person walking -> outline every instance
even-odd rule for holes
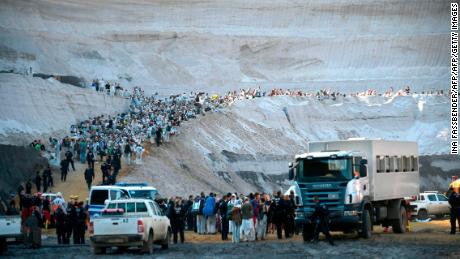
[[[92,189],[91,188],[92,182],[94,179],[95,178],[94,169],[89,166],[88,167],[85,171],[84,174],[85,180],[87,184],[88,190]]]
[[[92,150],[92,149],[91,147],[88,151],[87,156],[86,154],[86,159],[89,167],[93,169],[94,169],[95,158],[94,154]]]
[[[73,171],[75,171],[75,169],[73,157],[73,153],[69,150],[65,152],[65,158],[68,164],[67,166],[69,166],[69,163],[72,167]],[[61,160],[61,164],[62,166],[62,162]]]
[[[66,180],[67,174],[69,170],[69,160],[67,159],[63,159],[60,164],[61,168],[61,182],[65,182]]]
[[[314,237],[313,242],[318,242],[319,238],[319,233],[322,232],[326,237],[326,238],[330,244],[330,245],[334,246],[334,243],[332,239],[331,235],[329,231],[329,211],[326,205],[321,204],[317,195],[313,199],[313,200],[315,204],[315,210],[312,216],[312,221],[315,225]]]

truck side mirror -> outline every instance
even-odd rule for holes
[[[367,168],[366,164],[361,164],[359,168],[360,172],[359,171],[360,177],[366,177],[367,175]]]
[[[293,180],[294,178],[294,170],[291,166],[289,169],[289,180]]]

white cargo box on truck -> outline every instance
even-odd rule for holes
[[[376,140],[359,139],[355,140],[332,141],[316,142],[309,142],[309,153],[315,152],[332,151],[354,151],[363,153],[363,157],[369,161],[367,165],[369,181],[369,197],[371,201],[376,201],[398,199],[405,197],[417,195],[419,193],[418,146],[416,142],[404,141],[394,141]]]

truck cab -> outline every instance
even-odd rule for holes
[[[326,204],[330,212],[331,226],[332,230],[338,225],[342,227],[347,225],[351,228],[361,220],[358,213],[363,198],[369,194],[367,174],[367,161],[362,153],[354,152],[333,151],[329,152],[316,152],[296,157],[295,161],[290,171],[290,178],[295,180],[295,193],[299,208],[296,212],[296,220],[298,224],[311,224],[310,219],[315,209],[313,199],[316,195],[322,204]]]

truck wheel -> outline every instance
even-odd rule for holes
[[[104,247],[93,247],[93,250],[94,254],[98,255],[103,254],[107,253],[106,252],[106,248]]]
[[[144,249],[142,249],[144,253],[153,254],[153,233],[151,232],[150,231],[149,236],[147,241],[144,241],[143,248]]]
[[[305,224],[303,225],[302,234],[304,242],[310,242],[314,237],[314,228],[312,224]]]
[[[360,236],[367,239],[371,237],[372,235],[372,224],[369,209],[368,211],[367,209],[363,211],[362,220],[362,224],[360,230]]]
[[[428,214],[426,210],[425,209],[421,209],[417,214],[417,218],[421,220],[426,220],[428,218]]]
[[[408,224],[406,211],[405,207],[401,206],[400,209],[399,219],[393,221],[392,228],[393,226],[393,232],[396,233],[405,233],[407,224]]]
[[[168,231],[166,237],[166,241],[165,239],[161,245],[161,247],[164,251],[165,250],[169,248],[169,244],[171,237],[171,232],[168,228]]]

